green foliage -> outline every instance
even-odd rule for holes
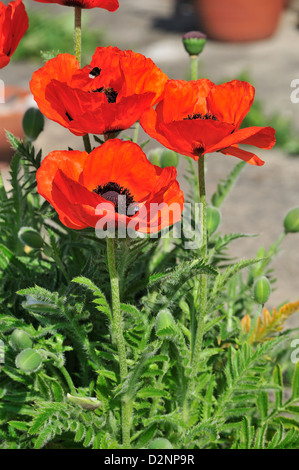
[[[142,238],[119,241],[116,247],[116,255],[128,372],[127,376],[121,380],[117,342],[112,326],[114,321],[105,245],[91,230],[73,231],[63,227],[52,208],[37,195],[35,175],[41,161],[41,154],[28,142],[21,142],[10,134],[9,139],[16,152],[10,171],[10,190],[0,186],[0,339],[4,345],[5,359],[0,371],[0,449],[74,448],[113,449],[122,447],[121,411],[123,404],[129,402],[132,409],[131,444],[134,449],[165,445],[180,449],[268,449],[295,449],[299,443],[298,415],[299,405],[299,363],[295,367],[286,355],[292,332],[279,332],[259,345],[251,344],[239,321],[248,313],[254,321],[256,310],[253,288],[257,279],[264,275],[275,284],[268,267],[278,251],[282,237],[267,250],[261,249],[253,260],[231,260],[226,251],[234,240],[246,240],[247,234],[224,234],[218,229],[209,235],[208,254],[204,260],[197,250],[184,250],[184,239]],[[202,274],[207,275],[208,306],[203,319],[203,342],[196,375],[191,367],[201,302],[199,284]],[[239,165],[220,185],[213,199],[220,205],[224,200],[243,165]],[[190,187],[196,187],[196,176],[189,172]]]
[[[48,14],[43,11],[37,11],[29,10],[28,12],[30,26],[19,45],[13,56],[13,60],[36,59],[40,59],[40,51],[59,51],[73,54],[73,12],[71,11],[57,15],[52,15],[50,22]],[[88,59],[90,59],[89,55],[93,53],[96,47],[101,45],[103,41],[103,33],[98,29],[92,29],[84,27],[82,40],[84,45],[84,49]],[[51,57],[47,56],[47,59]]]

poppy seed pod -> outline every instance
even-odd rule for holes
[[[44,118],[43,114],[39,111],[39,109],[32,107],[27,110],[24,115],[22,123],[23,129],[26,136],[32,141],[36,140],[40,133],[43,131],[44,127]]]
[[[11,346],[16,350],[21,351],[25,349],[33,347],[32,346],[32,341],[29,336],[24,330],[20,329],[15,329],[11,335],[10,342]]]
[[[272,289],[269,280],[264,276],[263,276],[256,280],[253,288],[254,292],[254,298],[257,304],[259,304],[264,305],[268,300],[271,294]]]
[[[42,363],[42,357],[40,353],[34,349],[28,348],[19,353],[16,359],[15,364],[16,362],[16,367],[22,371],[22,372],[30,374],[31,373],[35,372],[41,367]]]
[[[191,31],[184,34],[182,40],[183,40],[183,44],[185,49],[189,55],[199,55],[203,50],[206,43],[207,36],[205,34],[198,31]]]
[[[299,232],[299,207],[298,207],[289,211],[286,216],[284,220],[284,224],[285,232],[288,233],[295,233]]]

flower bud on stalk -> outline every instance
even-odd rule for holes
[[[23,372],[29,374],[35,372],[41,367],[42,363],[42,357],[39,353],[39,352],[33,349],[29,348],[25,349],[19,353],[15,360],[16,366],[19,369]]]
[[[28,246],[31,248],[39,249],[43,247],[44,243],[44,242],[41,236],[38,231],[30,227],[23,227],[19,230],[18,235],[18,237],[23,244]]]
[[[32,141],[36,140],[40,133],[43,131],[44,127],[44,117],[42,113],[41,113],[39,109],[32,107],[27,110],[24,115],[22,123],[23,129],[26,136]]]
[[[178,165],[179,160],[177,152],[170,150],[167,149],[163,150],[160,156],[160,164],[161,168],[165,168],[171,166],[177,167]]]
[[[295,233],[299,232],[299,207],[298,207],[289,211],[286,216],[284,220],[284,224],[285,232],[288,233]]]
[[[168,440],[164,438],[156,438],[149,443],[148,448],[149,449],[173,449],[173,447],[169,440]]]
[[[149,161],[153,164],[157,166],[160,166],[161,156],[163,150],[161,147],[157,147],[149,152],[148,157]]]
[[[254,298],[257,304],[264,305],[268,300],[271,294],[271,286],[269,280],[264,276],[263,276],[256,280],[256,281],[253,288],[254,292]]]
[[[16,350],[21,351],[25,349],[33,347],[32,346],[32,341],[29,336],[24,330],[20,329],[15,329],[11,335],[10,342],[11,346]]]

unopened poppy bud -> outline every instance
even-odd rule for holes
[[[11,335],[10,342],[11,345],[15,350],[20,351],[32,347],[32,341],[29,336],[24,330],[20,329],[15,329]]]
[[[221,220],[221,216],[220,212],[216,207],[208,206],[207,209],[207,230],[209,235],[212,235],[217,229],[219,225]]]
[[[18,236],[21,242],[25,245],[29,246],[30,248],[34,248],[39,249],[43,247],[44,242],[41,236],[38,231],[30,227],[23,227],[18,231]]]
[[[179,158],[177,152],[170,150],[166,149],[162,151],[160,158],[160,164],[161,168],[163,168],[171,166],[177,167],[179,160]]]
[[[72,403],[79,405],[81,408],[89,410],[94,410],[98,408],[102,405],[102,403],[94,397],[90,397],[74,396],[68,393],[67,396],[68,400]]]
[[[183,44],[185,48],[189,55],[199,55],[203,50],[206,43],[207,36],[205,34],[198,31],[191,31],[184,34],[182,40],[183,38]]]
[[[298,207],[289,211],[286,216],[284,220],[284,224],[285,232],[288,233],[295,233],[299,232],[299,207]]]
[[[169,440],[168,440],[164,438],[156,438],[149,443],[148,448],[149,449],[173,449],[173,447]]]
[[[157,166],[160,166],[160,162],[161,154],[163,150],[163,149],[159,147],[150,151],[148,155],[148,158],[151,163]]]
[[[36,108],[32,107],[27,110],[24,115],[22,124],[25,135],[32,141],[36,140],[40,133],[43,131],[44,127],[44,117],[43,115],[38,108]]]
[[[254,298],[256,302],[257,303],[263,305],[267,302],[271,294],[271,286],[269,280],[264,276],[263,276],[256,280],[253,288],[254,292]]]
[[[156,331],[158,336],[161,335],[166,335],[171,333],[175,330],[176,326],[175,321],[172,315],[168,309],[165,309],[160,311],[157,317],[156,322]]]
[[[28,348],[19,353],[15,360],[16,366],[19,369],[24,372],[29,374],[35,372],[41,367],[42,363],[42,357],[40,353],[34,349]]]

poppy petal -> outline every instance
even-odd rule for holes
[[[119,6],[119,4],[118,0],[34,0],[41,3],[52,3],[66,6],[75,7],[79,7],[83,9],[100,8],[102,8],[108,10],[108,11],[113,12],[117,10]]]
[[[253,145],[265,149],[271,149],[275,144],[275,130],[270,127],[250,127],[241,129],[225,137],[221,140],[215,145],[212,145],[206,148],[205,153],[208,153],[220,150],[229,147],[233,145],[242,143],[243,144]]]
[[[264,165],[265,162],[262,160],[256,155],[250,152],[241,149],[236,146],[231,146],[227,148],[222,150],[221,149],[221,153],[228,155],[231,155],[241,159],[247,162],[252,165],[260,166]]]
[[[58,169],[60,169],[70,177],[73,181],[79,181],[80,174],[82,173],[84,163],[88,155],[87,152],[73,151],[54,151],[45,157],[40,167],[37,171],[36,177],[37,179],[37,188],[39,193],[52,204],[52,198],[51,196],[53,180]]]
[[[215,114],[220,121],[232,124],[238,129],[242,121],[249,111],[254,100],[255,90],[251,84],[237,80],[233,80],[233,81],[219,85],[211,90],[211,91],[207,98],[207,103],[210,113]]]

